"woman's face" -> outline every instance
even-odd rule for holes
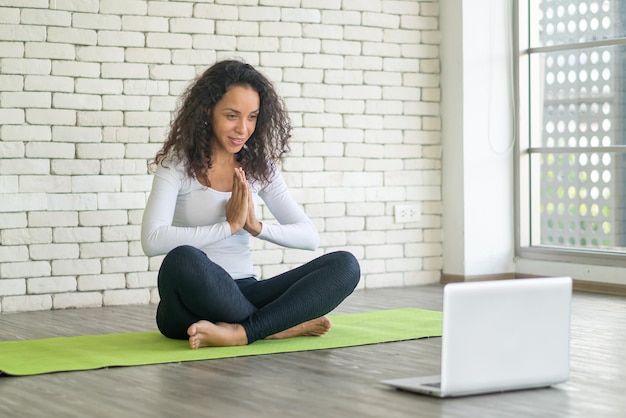
[[[212,141],[213,150],[218,152],[223,151],[233,154],[239,152],[255,130],[258,115],[260,108],[260,99],[258,93],[251,86],[232,86],[216,104],[212,112],[212,118],[213,136]]]

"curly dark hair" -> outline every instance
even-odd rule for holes
[[[178,162],[185,161],[187,173],[190,177],[205,177],[212,164],[211,139],[213,135],[212,121],[209,116],[216,104],[232,86],[249,86],[259,94],[260,107],[255,130],[236,157],[246,172],[246,177],[259,181],[268,181],[273,168],[289,150],[288,142],[291,137],[292,126],[283,101],[277,94],[271,82],[251,65],[237,60],[226,60],[213,64],[191,84],[180,97],[175,119],[172,122],[168,136],[162,148],[158,151],[152,164],[162,164],[167,157],[174,157]]]

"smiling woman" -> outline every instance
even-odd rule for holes
[[[324,335],[332,325],[325,315],[340,304],[355,288],[360,278],[360,265],[353,255],[344,251],[329,253],[275,277],[261,280],[256,276],[252,264],[249,240],[253,237],[287,247],[314,250],[320,241],[314,225],[290,194],[277,166],[288,149],[291,125],[283,103],[268,80],[250,65],[237,61],[222,61],[209,68],[185,92],[165,144],[157,154],[153,165],[156,169],[151,193],[145,209],[142,225],[142,247],[148,256],[166,254],[158,275],[160,301],[157,311],[157,326],[166,337],[188,340],[192,349],[208,346],[247,345],[259,339]],[[261,223],[256,216],[257,199],[262,199],[278,223]]]

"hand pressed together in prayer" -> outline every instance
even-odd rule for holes
[[[233,178],[232,194],[226,205],[226,216],[231,228],[231,234],[235,234],[243,228],[252,235],[255,236],[260,233],[262,226],[256,217],[254,206],[244,170],[241,168],[235,168]]]

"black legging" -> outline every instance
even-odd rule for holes
[[[309,320],[323,316],[335,308],[355,289],[360,277],[359,263],[353,255],[344,251],[329,253],[299,267],[269,279],[258,280],[253,277],[235,280],[222,268],[213,262],[200,250],[190,246],[180,246],[168,253],[162,263],[158,277],[158,286],[161,299],[157,309],[156,319],[159,330],[167,337],[177,339],[188,339],[187,329],[192,324],[202,319],[215,322],[239,323],[245,328],[249,344]]]

